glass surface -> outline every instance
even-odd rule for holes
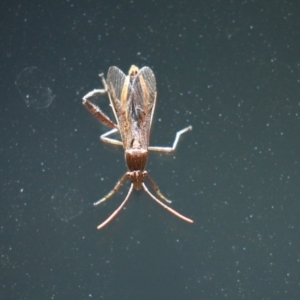
[[[1,192],[0,227],[0,299],[271,299],[299,299],[300,237],[299,203],[300,59],[299,5],[294,1],[175,1],[167,3],[159,1],[45,1],[41,4],[4,1],[1,5],[0,42],[1,46],[0,169]],[[177,131],[189,125],[194,129],[183,135],[174,154],[150,153],[146,168],[165,196],[173,201],[171,207],[194,220],[194,224],[185,223],[160,207],[143,191],[134,191],[125,209],[104,229],[97,231],[96,226],[115,210],[125,197],[129,187],[127,181],[111,199],[94,208],[92,204],[110,191],[126,170],[123,148],[102,143],[98,137],[109,129],[95,119],[82,105],[82,97],[91,90],[103,87],[98,73],[107,73],[109,66],[116,66],[126,73],[132,64],[151,67],[156,77],[158,93],[150,141],[150,146],[171,146]],[[104,95],[95,102],[113,119],[108,99]]]

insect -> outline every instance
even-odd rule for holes
[[[96,228],[101,229],[113,219],[125,205],[134,189],[138,190],[142,188],[151,198],[168,211],[186,222],[193,223],[193,220],[189,219],[168,206],[152,194],[144,183],[146,179],[158,196],[167,203],[172,203],[161,192],[156,184],[145,169],[148,155],[148,151],[173,152],[177,146],[180,136],[184,133],[191,130],[193,126],[189,126],[177,132],[174,142],[172,147],[153,147],[149,146],[150,130],[156,103],[156,81],[153,71],[148,67],[139,68],[132,65],[127,76],[118,68],[114,66],[109,68],[106,81],[103,74],[100,74],[104,89],[96,89],[86,94],[83,98],[83,104],[96,118],[109,127],[114,128],[99,137],[103,142],[119,146],[123,146],[128,170],[120,179],[111,191],[101,199],[93,204],[96,206],[110,198],[120,187],[127,177],[132,181],[127,195],[119,207],[104,221]],[[117,124],[112,121],[99,107],[92,103],[89,99],[96,95],[106,94],[107,92],[110,102]],[[116,132],[120,133],[121,141],[108,137]]]

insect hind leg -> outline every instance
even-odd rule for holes
[[[115,139],[109,138],[108,137],[108,136],[117,132],[118,132],[118,129],[116,128],[113,129],[101,135],[100,138],[103,142],[115,145],[122,146],[123,146],[123,143],[120,141]]]
[[[188,131],[192,130],[192,126],[189,126],[177,132],[175,138],[174,142],[172,147],[148,147],[148,150],[153,151],[161,152],[165,152],[167,153],[172,152],[176,149],[180,136],[184,133]]]

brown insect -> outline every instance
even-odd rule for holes
[[[123,146],[128,170],[116,184],[114,188],[105,196],[94,204],[95,206],[103,202],[112,196],[120,187],[126,178],[131,179],[131,185],[126,197],[119,207],[101,224],[96,228],[100,229],[110,222],[119,212],[126,203],[134,189],[138,190],[142,187],[149,196],[160,205],[173,214],[186,222],[193,223],[193,221],[177,212],[165,204],[150,192],[144,182],[146,178],[151,186],[159,197],[168,203],[172,203],[161,192],[156,184],[151,178],[145,168],[149,151],[170,152],[174,151],[182,134],[192,129],[191,125],[177,132],[174,142],[172,147],[149,147],[149,140],[151,125],[155,108],[157,91],[156,90],[156,82],[154,74],[149,67],[144,67],[139,70],[136,66],[132,65],[127,76],[118,68],[113,66],[109,68],[106,81],[102,73],[100,75],[105,89],[97,89],[90,92],[83,97],[83,105],[103,123],[113,129],[103,134],[100,138],[103,142]],[[98,94],[105,94],[106,92],[109,97],[111,106],[118,124],[110,120],[108,116],[97,106],[88,100],[90,98]],[[121,141],[107,137],[117,132],[121,133]]]

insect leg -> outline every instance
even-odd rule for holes
[[[106,89],[93,89],[95,90],[91,91],[84,96],[83,99],[83,100],[87,100],[89,98],[93,97],[98,94],[101,95],[103,95],[107,93]]]
[[[180,136],[184,133],[188,131],[192,130],[192,126],[189,126],[177,132],[176,135],[174,142],[172,147],[148,147],[148,150],[152,151],[165,152],[172,152],[176,149]]]
[[[118,131],[118,129],[116,128],[113,129],[101,135],[100,138],[103,142],[115,145],[119,145],[123,146],[123,143],[122,142],[115,139],[108,138],[106,137]]]
[[[117,191],[118,191],[118,190],[127,176],[127,174],[126,172],[116,184],[114,188],[105,196],[98,201],[93,204],[95,206],[96,206],[105,201],[109,198]]]
[[[101,79],[106,93],[108,90],[108,86],[104,77],[104,74],[102,73],[98,75],[102,78]]]
[[[119,212],[124,206],[128,200],[132,192],[133,188],[133,184],[131,184],[129,191],[126,197],[119,207],[107,218],[104,222],[97,226],[97,229],[101,229],[102,228],[110,222]]]
[[[183,220],[190,223],[193,223],[194,221],[184,216],[179,213],[162,202],[153,195],[151,193],[148,189],[144,183],[142,183],[142,185],[146,193],[148,193],[149,196],[160,205],[174,215]]]
[[[119,128],[118,127],[113,121],[112,122],[109,118],[100,108],[88,100],[89,94],[93,95],[94,91],[101,91],[99,90],[94,90],[83,97],[83,104],[89,111],[91,113],[99,120],[103,123],[109,127],[115,128]]]
[[[157,194],[158,195],[165,201],[168,203],[172,203],[172,201],[167,199],[161,192],[158,187],[156,183],[153,180],[148,174],[145,170],[143,173],[144,177],[146,177]]]

